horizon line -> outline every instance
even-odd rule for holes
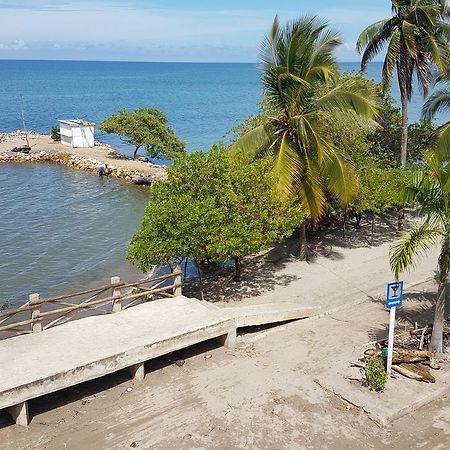
[[[261,63],[258,61],[179,61],[137,60],[109,60],[87,59],[69,59],[25,58],[0,58],[0,61],[17,62],[26,62],[30,61],[41,62],[93,62],[116,63],[145,63],[172,64],[254,64],[256,65]],[[340,64],[360,63],[360,60],[350,60],[342,61],[338,60],[337,63]],[[384,61],[372,61],[368,64],[377,63],[381,63]]]

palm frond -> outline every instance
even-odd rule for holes
[[[353,111],[356,115],[373,121],[378,115],[378,107],[373,98],[374,97],[361,95],[358,91],[356,84],[352,79],[336,86],[315,101],[315,110],[329,111],[331,112],[336,110],[343,111]]]
[[[412,229],[403,237],[393,244],[390,254],[390,266],[397,280],[402,272],[408,271],[414,268],[417,260],[419,258],[434,244],[439,237],[442,237],[442,228],[430,226],[426,221],[425,223]]]
[[[247,132],[232,144],[227,153],[232,157],[241,158],[239,157],[246,156],[251,161],[257,157],[262,152],[271,148],[272,145],[276,139],[271,125],[268,123],[256,127]]]
[[[280,146],[273,148],[274,158],[273,175],[278,181],[279,193],[285,197],[287,197],[294,194],[301,176],[302,166],[303,165],[295,148],[289,140],[288,132],[284,132],[280,141]]]
[[[445,89],[441,89],[432,93],[427,99],[423,106],[422,111],[422,115],[423,119],[427,120],[431,120],[439,113],[446,110],[450,110],[450,88]]]

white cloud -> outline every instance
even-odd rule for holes
[[[24,41],[16,40],[15,40],[8,42],[4,43],[0,42],[0,50],[10,50],[19,51],[28,50],[29,48],[27,45]]]

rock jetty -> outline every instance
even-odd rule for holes
[[[107,163],[110,175],[117,178],[130,182],[143,179],[148,180],[146,184],[166,178],[166,171],[164,167],[141,160],[133,160],[117,153],[109,145],[98,144],[93,148],[72,148],[52,141],[50,137],[33,132],[28,133],[31,150],[29,154],[11,151],[14,147],[24,145],[26,138],[24,132],[18,131],[10,133],[0,133],[0,163],[31,163],[46,162],[62,164],[64,166],[89,172],[96,173],[99,163]]]

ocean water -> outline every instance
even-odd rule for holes
[[[39,61],[0,61],[0,131],[9,131],[22,128],[21,103],[23,99],[27,128],[47,134],[60,118],[84,118],[98,123],[121,107],[129,109],[154,106],[165,112],[178,135],[187,142],[189,150],[205,150],[218,141],[235,125],[258,111],[261,94],[260,73],[256,64],[206,64]],[[73,290],[117,274],[134,272],[124,260],[127,243],[139,225],[147,202],[147,193],[142,189],[53,165],[0,165],[0,303],[9,300],[16,304],[25,300],[29,293],[36,292],[46,296]],[[117,137],[98,134],[97,139],[113,144],[127,154],[131,151]],[[410,120],[416,120],[420,117],[421,99],[416,95],[410,105]],[[374,80],[380,80],[381,64],[371,64],[366,75]],[[358,63],[341,64],[344,71],[358,71]],[[393,95],[398,99],[398,91],[394,85]]]
[[[62,118],[81,118],[99,123],[120,108],[134,109],[139,107],[154,106],[165,112],[178,135],[187,142],[189,150],[206,149],[219,140],[235,125],[247,117],[257,112],[261,94],[260,72],[257,64],[205,64],[183,63],[101,62],[66,61],[0,61],[0,130],[5,131],[22,128],[21,103],[23,99],[27,128],[46,133]],[[415,95],[410,106],[410,120],[419,120],[422,100],[419,95]],[[381,63],[374,63],[369,65],[366,75],[376,81],[380,81]],[[120,146],[126,153],[127,149],[116,136],[107,136],[97,133],[97,139]],[[341,63],[342,71],[358,71],[359,63]],[[398,99],[399,95],[397,85],[393,83],[393,96]]]

